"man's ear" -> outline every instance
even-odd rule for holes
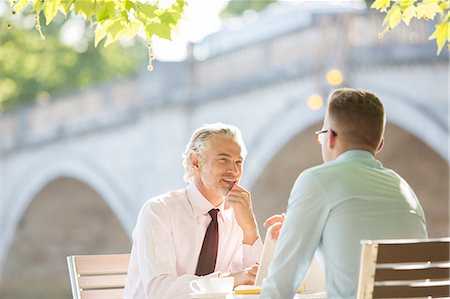
[[[200,160],[198,154],[194,153],[192,153],[191,156],[191,161],[192,167],[194,171],[199,171],[200,169]]]
[[[328,132],[328,146],[331,150],[332,149],[335,147],[336,143],[336,138],[333,133],[333,130],[332,132],[330,128],[330,132]]]
[[[382,137],[380,142],[377,148],[375,153],[377,154],[378,153],[383,149],[384,145],[384,137]]]

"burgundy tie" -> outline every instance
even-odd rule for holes
[[[203,276],[214,272],[217,258],[219,236],[218,231],[217,213],[219,212],[219,209],[212,209],[208,212],[212,219],[212,220],[207,229],[203,242],[198,261],[197,269],[195,274],[199,276]]]

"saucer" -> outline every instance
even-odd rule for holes
[[[197,299],[225,299],[229,293],[223,292],[205,293],[201,293],[195,292],[197,293],[190,293],[191,297]]]

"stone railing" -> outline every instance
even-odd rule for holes
[[[226,82],[236,82],[249,77],[270,72],[275,74],[277,70],[298,66],[297,70],[302,73],[308,73],[337,59],[346,62],[352,62],[351,53],[359,50],[366,51],[372,47],[383,52],[383,48],[391,48],[404,46],[410,48],[416,47],[430,49],[431,51],[418,53],[417,59],[430,58],[435,59],[434,43],[427,40],[432,31],[434,25],[429,22],[412,22],[409,27],[401,25],[394,30],[387,33],[381,38],[383,15],[376,13],[369,13],[329,15],[316,15],[311,26],[285,34],[255,45],[249,45],[219,56],[210,58],[206,61],[195,63],[194,68],[194,82],[199,87],[207,88],[222,85]],[[366,57],[369,62],[372,57]]]

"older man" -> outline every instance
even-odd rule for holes
[[[133,244],[128,274],[124,294],[124,298],[189,298],[190,291],[189,282],[201,276],[221,277],[234,276],[236,285],[253,284],[262,247],[252,206],[250,193],[239,185],[242,174],[246,149],[239,129],[233,126],[218,123],[204,126],[196,130],[187,145],[184,155],[185,179],[189,184],[186,188],[169,192],[151,199],[145,203],[139,214],[136,227],[133,232]]]
[[[322,129],[316,132],[321,147],[324,164],[306,170],[297,178],[290,195],[286,216],[278,214],[266,221],[265,227],[274,223],[282,229],[273,231],[275,236],[279,233],[279,238],[274,259],[270,267],[268,276],[262,287],[261,298],[292,298],[303,280],[316,250],[323,258],[326,274],[327,298],[350,298],[355,297],[358,275],[360,252],[360,239],[412,238],[426,238],[427,234],[423,210],[414,192],[404,179],[392,170],[383,167],[381,163],[375,159],[375,155],[382,149],[385,124],[385,115],[382,103],[374,94],[364,90],[340,89],[333,92],[329,98],[329,103]]]

